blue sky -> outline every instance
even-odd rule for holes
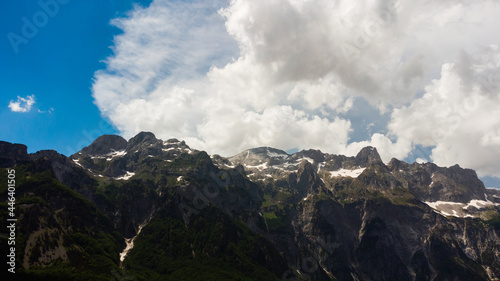
[[[128,139],[141,131],[152,131],[161,139],[181,138],[194,148],[229,156],[251,147],[270,146],[290,151],[312,148],[335,154],[355,155],[365,145],[375,146],[386,163],[393,157],[410,162],[432,161],[441,166],[459,165],[475,169],[488,186],[500,186],[500,41],[498,33],[500,5],[492,0],[463,3],[452,1],[376,1],[286,0],[264,1],[221,0],[187,1],[174,0],[112,1],[43,0],[39,1],[4,1],[0,14],[0,118],[0,140],[27,144],[30,153],[43,149],[54,149],[66,155],[73,154],[101,134],[119,134]],[[46,3],[48,10],[38,3]]]
[[[94,105],[91,93],[92,78],[96,70],[104,67],[103,60],[112,53],[113,36],[121,31],[108,23],[112,18],[124,16],[132,8],[134,3],[148,5],[150,1],[81,1],[73,0],[64,5],[58,4],[59,10],[53,17],[49,16],[47,23],[39,28],[34,37],[19,45],[17,54],[7,35],[11,32],[22,36],[23,16],[32,22],[33,16],[44,9],[35,1],[4,1],[0,10],[0,31],[2,35],[0,43],[0,91],[1,95],[0,118],[0,140],[26,144],[30,153],[43,149],[55,149],[66,155],[72,154],[101,134],[117,133],[116,129],[101,117],[100,110]],[[23,98],[34,94],[36,102],[28,113],[12,112],[8,107],[9,101],[16,101],[18,96]],[[47,3],[52,1],[41,1]]]

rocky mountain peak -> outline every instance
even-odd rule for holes
[[[126,150],[128,151],[137,146],[141,144],[150,144],[155,143],[159,141],[152,132],[140,132],[129,140],[128,143]]]
[[[90,145],[82,149],[80,152],[84,154],[91,155],[99,155],[111,153],[111,152],[125,149],[127,146],[127,141],[120,136],[116,135],[104,135],[99,137]]]
[[[274,164],[274,162],[287,159],[289,156],[285,151],[269,147],[257,147],[259,148],[254,148],[246,150],[240,153],[228,158],[233,164],[238,164],[254,166],[262,164],[267,162],[271,159]]]
[[[395,171],[407,169],[410,165],[406,163],[395,158],[392,158],[389,163],[388,166],[388,167],[391,171]]]
[[[299,165],[297,172],[297,189],[301,195],[309,194],[313,194],[318,192],[322,184],[322,180],[318,175],[315,168],[312,163],[307,160],[303,160]]]
[[[28,160],[27,146],[22,144],[14,144],[4,141],[0,141],[0,167],[8,167],[19,161]]]
[[[37,152],[29,155],[32,160],[38,160],[36,159],[44,158],[54,160],[58,160],[65,159],[66,157],[60,154],[55,150],[42,150]]]
[[[356,156],[356,160],[360,166],[365,167],[374,163],[378,162],[382,162],[380,155],[379,155],[377,150],[375,147],[367,146],[362,149]]]
[[[324,161],[325,161],[325,154],[323,153],[319,150],[310,149],[308,150],[303,150],[299,152],[294,154],[294,156],[296,159],[307,158],[312,159],[315,164],[320,163]]]
[[[82,167],[92,174],[92,176],[99,178],[113,178],[117,180],[128,180],[137,172],[147,166],[152,159],[160,160],[166,163],[171,163],[182,154],[194,154],[198,152],[189,148],[184,141],[180,141],[176,139],[170,139],[165,141],[156,138],[154,134],[149,132],[141,132],[127,141],[121,137],[108,135],[100,137],[93,142],[90,146],[85,148],[81,152],[71,156],[72,164]]]
[[[315,169],[313,165],[308,161],[303,159],[299,165],[297,172],[299,176],[304,173],[309,174],[313,174],[315,173]]]
[[[176,144],[181,143],[179,144],[185,145],[185,142],[183,141],[179,141],[179,140],[175,138],[172,138],[167,140],[163,143],[168,144]]]

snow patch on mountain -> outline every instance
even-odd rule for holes
[[[434,202],[423,202],[428,205],[432,208],[434,209],[438,209],[440,205],[458,205],[462,206],[466,204],[458,202],[442,201],[438,201]]]
[[[330,171],[331,177],[349,177],[356,178],[367,168],[349,169],[344,169],[342,168],[336,171]]]
[[[475,199],[468,202],[467,204],[459,202],[442,201],[430,202],[423,202],[433,209],[438,213],[445,216],[466,217],[477,217],[469,213],[469,211],[474,211],[468,209],[471,207],[478,209],[481,209],[494,206],[500,206],[500,204],[487,200],[479,200]]]
[[[83,168],[83,167],[81,163],[79,163],[79,159],[72,159],[75,164]]]
[[[463,207],[463,209],[467,209],[470,207],[474,207],[478,209],[487,208],[485,207],[492,206],[500,206],[500,203],[495,203],[489,200],[488,201],[488,196],[486,193],[485,196],[486,200],[479,200],[475,199],[470,201],[467,205]]]
[[[273,152],[268,149],[267,151],[267,155],[272,158],[283,158],[285,159],[289,157],[289,155],[275,152]]]
[[[261,163],[263,164],[255,165],[245,165],[246,168],[253,169],[263,170],[263,169],[267,168],[267,163]]]
[[[120,253],[120,267],[121,267],[123,262],[130,250],[132,250],[134,246],[134,242],[136,238],[140,233],[141,231],[147,224],[151,219],[151,215],[150,218],[146,221],[143,224],[139,225],[138,230],[135,236],[131,238],[127,239],[125,239],[126,245],[125,249]]]
[[[125,156],[127,154],[126,150],[117,150],[119,151],[114,151],[107,154],[107,156],[111,158],[112,160],[112,158]]]
[[[314,160],[308,157],[304,157],[300,158],[295,161],[296,163],[300,163],[305,160],[312,164],[314,161]]]
[[[115,178],[117,180],[127,180],[131,178],[131,177],[135,175],[135,174],[136,173],[132,172],[127,171],[125,175]]]

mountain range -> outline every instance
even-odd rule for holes
[[[153,133],[141,132],[128,141],[117,135],[104,135],[69,158],[51,149],[28,154],[26,145],[0,142],[1,192],[0,220],[9,219],[7,187],[9,169],[15,169],[16,261],[16,273],[9,275],[10,280],[379,280],[500,280],[500,190],[486,189],[473,170],[458,166],[440,167],[432,163],[406,163],[396,159],[384,164],[375,147],[365,147],[354,157],[324,153],[318,150],[304,150],[291,154],[272,147],[253,148],[228,158],[190,148],[185,142],[176,139],[160,140]],[[0,244],[3,253],[9,252],[8,235],[1,235]]]

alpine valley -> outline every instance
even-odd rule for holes
[[[292,154],[270,147],[250,149],[228,158],[192,149],[182,141],[157,139],[152,133],[142,132],[127,141],[120,136],[104,135],[69,158],[49,149],[28,155],[25,145],[0,142],[0,221],[8,220],[8,171],[15,168],[16,274],[10,274],[5,267],[2,274],[12,280],[333,280],[465,280],[500,280],[500,191],[485,188],[474,171],[457,166],[441,167],[431,163],[409,164],[396,159],[384,164],[375,148],[365,147],[354,157],[329,154],[316,150],[305,150]],[[9,251],[8,235],[1,234],[0,247],[4,262]]]

